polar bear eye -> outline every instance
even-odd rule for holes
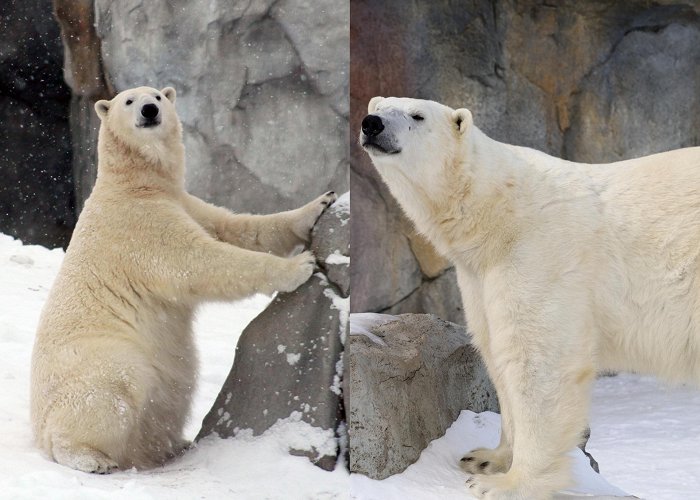
[[[420,121],[424,120],[424,117],[418,114],[414,114],[410,116],[416,121]]]
[[[156,95],[155,97],[157,101],[160,101],[161,99],[160,95]]]
[[[128,106],[132,104],[133,102],[133,100],[132,99],[128,99],[126,102],[127,107]]]

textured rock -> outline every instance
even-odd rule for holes
[[[353,1],[351,41],[351,136],[356,137],[370,97],[395,95],[434,99],[455,107],[470,107],[477,126],[497,140],[532,147],[574,161],[605,162],[700,144],[700,63],[700,9],[695,1],[606,0],[546,2],[538,0],[453,2],[442,0],[430,2],[391,0],[381,2]],[[412,312],[435,312],[463,324],[453,304],[458,293],[452,277],[443,282],[440,258],[416,240],[416,235],[374,170],[366,154],[352,140],[351,187],[353,199],[353,311]]]
[[[95,30],[94,9],[94,0],[53,0],[55,16],[61,28],[61,37],[64,49],[63,75],[72,92],[70,108],[70,131],[72,139],[72,170],[76,208],[79,211],[90,194],[96,178],[97,154],[96,146],[100,122],[94,110],[96,100],[112,98],[115,93],[104,72],[101,54],[101,43]]]
[[[378,480],[402,471],[416,460],[430,441],[441,436],[465,408],[476,412],[498,410],[497,396],[478,353],[469,345],[469,337],[464,328],[431,315],[408,314],[399,316],[392,321],[363,330],[362,313],[351,318],[352,329],[348,346],[350,398],[348,404],[348,431],[350,438],[350,470]]]
[[[79,101],[73,105],[73,135],[82,141],[87,154],[77,154],[74,165],[80,207],[95,178],[95,120],[90,108],[97,93],[111,94],[134,86],[149,85],[160,88],[170,84],[178,90],[178,111],[183,124],[187,166],[187,188],[197,196],[237,211],[269,212],[292,208],[308,198],[309,193],[347,190],[347,154],[348,100],[347,96],[349,3],[341,0],[258,0],[251,2],[210,1],[206,0],[161,2],[95,0],[93,13],[92,2],[56,0],[58,14],[67,21],[63,37],[67,48],[66,75]]]
[[[319,252],[321,271],[292,293],[280,293],[267,308],[246,327],[239,340],[233,366],[211,410],[204,419],[198,439],[214,432],[223,437],[230,437],[245,429],[251,429],[255,435],[261,434],[279,419],[286,418],[293,412],[301,412],[301,419],[315,426],[336,431],[343,418],[342,389],[343,344],[348,326],[349,294],[341,290],[341,283],[348,283],[348,264],[331,264],[338,261],[349,261],[348,246],[349,195],[344,195],[322,215],[312,233],[311,248]],[[321,467],[330,470],[335,466],[337,450],[333,454],[318,452],[298,452],[308,456]],[[329,262],[327,255],[336,255]]]
[[[0,187],[0,231],[21,239],[26,243],[40,244],[51,247],[67,245],[73,227],[75,223],[71,174],[71,144],[68,120],[70,93],[63,80],[60,68],[63,57],[58,25],[52,16],[50,0],[35,0],[24,2],[0,2],[0,124],[0,169],[2,176]]]
[[[425,279],[419,287],[401,301],[381,311],[384,313],[396,315],[406,313],[413,313],[417,311],[427,311],[447,321],[459,324],[463,324],[465,320],[461,296],[458,291],[455,270],[451,268],[434,279]]]

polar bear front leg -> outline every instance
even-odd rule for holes
[[[323,211],[335,201],[337,197],[334,191],[329,191],[303,206],[293,210],[267,215],[234,214],[223,208],[210,205],[189,194],[185,205],[188,213],[216,238],[239,247],[251,250],[271,253],[278,256],[288,256],[297,248],[309,242],[311,230]]]
[[[309,279],[314,271],[315,259],[312,253],[307,251],[289,258],[278,257],[267,253],[248,250],[214,240],[201,240],[190,245],[186,255],[180,255],[178,260],[168,273],[173,276],[162,281],[171,284],[168,292],[174,296],[185,294],[185,299],[190,294],[199,300],[238,300],[258,293],[271,294],[275,291],[289,292],[294,290]]]
[[[529,305],[516,305],[506,299],[492,302],[489,318],[491,329],[490,355],[499,381],[499,401],[506,400],[512,422],[513,436],[513,449],[512,464],[507,471],[489,475],[477,472],[466,482],[470,492],[479,498],[492,499],[549,499],[557,490],[567,487],[570,481],[570,465],[567,453],[576,447],[586,425],[591,383],[595,374],[592,364],[592,352],[585,328],[585,321],[567,313],[567,309],[577,309],[564,303],[555,303],[568,295],[564,293],[559,296],[539,297],[548,307],[538,307],[542,312],[532,317],[520,317],[520,312],[532,312],[538,310]]]
[[[499,444],[496,449],[480,448],[472,450],[460,459],[460,467],[469,474],[492,474],[502,472],[507,472],[511,465],[512,459],[512,452],[513,430],[511,412],[503,379],[496,370],[490,356],[489,349],[480,349],[481,356],[497,392],[501,417],[501,431]]]

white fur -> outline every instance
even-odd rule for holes
[[[95,107],[101,121],[97,183],[80,216],[63,263],[41,315],[32,359],[31,416],[36,444],[54,461],[83,471],[104,473],[116,468],[151,468],[180,453],[188,445],[181,435],[195,382],[196,354],[191,327],[194,308],[204,300],[235,300],[258,292],[291,291],[307,280],[314,270],[314,257],[308,252],[287,258],[295,249],[308,241],[310,230],[325,207],[336,198],[329,192],[299,209],[270,215],[236,215],[192,196],[184,190],[184,150],[181,139],[181,127],[174,108],[175,90],[143,87],[122,92],[110,101],[99,101]],[[159,105],[160,124],[152,127],[140,127],[143,104]]]
[[[392,117],[384,131],[401,153],[384,154],[375,148],[367,148],[375,166],[417,229],[454,263],[469,327],[497,389],[503,417],[502,442],[496,450],[477,450],[465,457],[464,468],[474,474],[468,484],[475,494],[491,499],[546,499],[569,482],[569,464],[564,454],[577,445],[587,421],[591,384],[598,370],[614,370],[656,374],[670,381],[700,381],[700,148],[688,148],[605,165],[580,164],[558,159],[535,150],[503,144],[489,138],[473,125],[468,110],[453,110],[438,103],[412,99],[374,98],[369,105],[370,114]],[[417,113],[425,118],[420,122],[410,117]]]

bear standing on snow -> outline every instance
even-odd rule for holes
[[[655,374],[672,381],[700,382],[700,148],[688,148],[605,165],[580,164],[558,159],[532,149],[504,144],[490,139],[473,125],[471,112],[417,99],[374,97],[362,123],[361,142],[387,186],[419,230],[454,264],[470,330],[497,390],[502,416],[501,442],[495,450],[477,449],[462,457],[461,466],[472,475],[468,483],[471,492],[482,499],[546,499],[570,482],[570,464],[567,455],[579,442],[586,425],[592,383],[598,370],[629,371]]]
[[[31,417],[36,443],[56,462],[86,472],[106,473],[115,468],[151,468],[180,453],[187,445],[181,434],[189,411],[196,372],[196,353],[191,331],[194,308],[205,300],[236,300],[259,292],[292,291],[312,276],[315,258],[309,251],[288,258],[297,247],[305,243],[317,218],[336,196],[331,192],[298,209],[271,215],[235,215],[188,194],[184,188],[184,153],[180,123],[174,107],[175,90],[142,87],[124,91],[110,101],[102,100],[94,106],[102,122],[98,142],[99,165],[96,185],[80,216],[62,266],[41,315],[33,352],[31,390]]]

